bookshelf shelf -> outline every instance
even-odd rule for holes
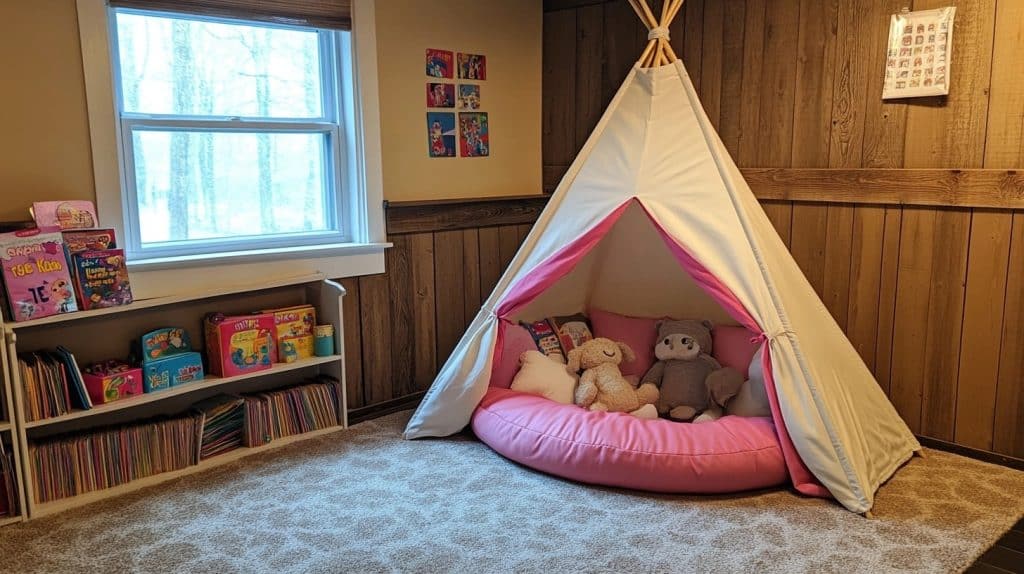
[[[198,464],[182,469],[150,476],[108,489],[94,491],[41,504],[36,504],[31,516],[37,518],[71,509],[104,499],[118,496],[156,485],[178,478],[222,466],[253,455],[343,430],[345,426],[336,426],[282,438],[258,447],[243,447],[202,461]]]
[[[0,436],[13,449],[22,516],[0,519],[0,525],[43,516],[133,491],[218,466],[258,453],[347,428],[347,402],[344,395],[345,377],[342,302],[346,290],[320,273],[267,281],[258,285],[228,286],[199,294],[195,293],[141,300],[126,306],[65,314],[17,323],[0,321],[0,384],[0,420]],[[259,309],[284,307],[310,303],[317,309],[318,324],[331,323],[334,327],[334,344],[337,354],[300,360],[292,363],[276,363],[270,369],[228,377],[207,376],[203,380],[129,398],[41,420],[28,421],[25,414],[24,389],[17,360],[19,353],[41,351],[62,344],[84,360],[102,360],[123,340],[125,345],[139,334],[164,326],[181,326],[191,330],[196,347],[201,347],[201,323],[204,313],[212,311],[243,313]],[[99,429],[151,420],[154,415],[178,416],[222,387],[230,393],[261,392],[299,382],[310,375],[326,375],[338,381],[341,392],[337,393],[338,425],[316,431],[280,438],[262,446],[240,448],[179,470],[142,478],[126,484],[41,503],[35,493],[36,467],[29,455],[31,444],[88,436]],[[116,317],[116,321],[86,321],[98,317]],[[252,383],[227,387],[244,380]],[[287,376],[292,371],[298,379]]]
[[[0,517],[0,527],[3,527],[12,524],[18,523],[23,521],[23,519],[20,515],[16,516],[11,517],[11,516]]]
[[[200,381],[185,384],[161,391],[143,394],[110,403],[98,405],[88,410],[78,410],[68,414],[39,420],[24,422],[24,428],[29,429],[62,423],[72,420],[98,416],[190,393],[239,381],[258,378],[337,361],[341,359],[340,355],[322,356],[289,363],[277,363],[271,369],[229,377],[221,377],[209,376]]]
[[[42,326],[68,323],[85,319],[118,314],[135,312],[140,310],[236,294],[320,281],[325,279],[324,274],[314,274],[277,280],[263,283],[258,286],[241,286],[229,287],[200,294],[196,293],[162,297],[140,300],[134,302],[128,305],[48,316],[43,318],[13,323],[7,323],[7,328],[12,331],[17,331]]]

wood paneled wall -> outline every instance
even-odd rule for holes
[[[1016,63],[1024,26],[1024,3],[1016,0],[688,0],[671,31],[673,48],[680,54],[723,141],[741,167],[824,168],[1021,168],[1024,155],[1024,76]],[[1024,211],[1008,209],[854,204],[835,201],[824,184],[816,201],[764,201],[763,206],[800,265],[915,434],[1024,459]],[[548,0],[544,23],[544,186],[555,186],[642,49],[645,33],[625,0]],[[956,4],[957,8],[951,69],[952,87],[949,96],[889,101],[880,100],[889,16],[905,5],[923,9]]]
[[[345,344],[349,407],[357,411],[416,397],[428,387],[504,271],[545,204],[546,196],[487,200],[426,202],[405,202],[386,208],[389,239],[395,246],[387,251],[385,274],[341,280],[348,292],[345,298]]]

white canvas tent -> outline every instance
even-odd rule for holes
[[[632,3],[651,31],[649,47],[625,80],[511,264],[439,374],[407,428],[406,438],[450,435],[464,428],[487,389],[502,322],[584,311],[588,305],[635,316],[697,317],[742,324],[762,335],[777,404],[775,418],[785,446],[793,450],[786,463],[799,490],[810,493],[822,487],[851,511],[866,512],[872,507],[877,488],[920,447],[790,255],[706,117],[685,67],[668,46],[666,28],[683,1],[669,0],[658,22],[641,0]]]

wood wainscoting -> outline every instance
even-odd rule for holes
[[[761,199],[804,272],[915,434],[1024,460],[1024,211],[988,207],[968,208],[868,203],[885,199],[883,175],[866,173],[857,180],[863,195],[856,204]],[[545,195],[514,198],[462,201],[395,203],[386,209],[390,242],[386,274],[345,279],[345,329],[349,402],[354,420],[362,413],[389,409],[418,399],[427,388],[517,250],[546,201]],[[806,187],[822,174],[795,171],[770,178],[750,178],[758,197],[779,197],[780,186]],[[974,217],[1004,217],[1013,223],[1002,232],[966,225],[950,230],[933,223],[952,214],[967,223]],[[822,217],[796,221],[796,215],[806,208],[821,210]]]

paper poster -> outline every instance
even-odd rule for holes
[[[476,110],[480,109],[480,86],[471,84],[460,84],[458,87],[458,108],[464,110]]]
[[[487,113],[464,113],[459,113],[460,151],[461,157],[484,157],[489,156],[489,129]]]
[[[453,77],[453,52],[449,51],[433,49],[426,49],[426,75],[432,77],[449,79]]]
[[[458,55],[458,79],[486,80],[486,57],[483,55],[469,54],[460,52]]]
[[[451,108],[455,107],[455,88],[454,84],[435,83],[427,83],[427,107],[436,108]]]
[[[883,99],[945,95],[949,93],[950,69],[953,34],[953,23],[956,7],[911,12],[907,11],[892,15],[887,52]]]
[[[455,157],[456,153],[455,118],[455,113],[433,112],[427,112],[427,121],[429,152],[429,157]]]

